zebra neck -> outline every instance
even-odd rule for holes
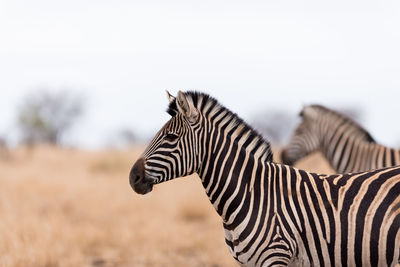
[[[215,153],[208,154],[199,174],[206,192],[210,200],[217,212],[222,218],[224,222],[232,221],[242,208],[250,206],[246,199],[252,197],[249,191],[259,179],[264,179],[267,162],[264,158],[256,153],[249,152],[248,148],[242,146],[237,142],[230,142],[225,146],[215,149]]]
[[[368,150],[375,144],[366,141],[359,137],[354,135],[350,132],[344,132],[342,133],[338,133],[328,140],[325,141],[322,151],[324,155],[334,170],[339,173],[342,173],[358,171],[363,163],[358,161],[359,156],[368,154]]]
[[[229,216],[233,209],[240,204],[238,193],[248,186],[256,166],[261,165],[268,161],[272,161],[272,154],[269,143],[263,139],[260,135],[249,126],[240,120],[237,116],[222,108],[216,108],[210,114],[208,118],[204,123],[202,127],[202,145],[200,149],[200,161],[198,173],[202,180],[203,185],[208,196],[215,209],[224,219]]]

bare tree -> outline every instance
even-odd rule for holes
[[[132,146],[140,142],[139,138],[137,136],[132,129],[128,128],[122,128],[114,132],[114,133],[109,139],[107,143],[107,146],[111,148],[116,148],[121,149]]]
[[[120,131],[119,134],[120,137],[123,142],[130,145],[135,143],[138,142],[138,139],[135,133],[131,129],[125,128]]]
[[[22,135],[22,142],[29,145],[40,143],[47,143],[59,145],[63,134],[75,123],[77,118],[83,113],[83,102],[81,97],[68,91],[53,92],[48,90],[40,90],[31,93],[24,98],[22,103],[19,107],[17,114],[17,123]]]

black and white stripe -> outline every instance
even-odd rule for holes
[[[335,171],[339,173],[365,171],[393,166],[400,165],[400,150],[393,149],[376,143],[369,133],[356,123],[350,119],[339,113],[319,105],[312,105],[304,108],[300,114],[302,117],[302,121],[296,129],[288,145],[282,152],[282,163],[290,165],[314,151],[320,150],[329,162]]]
[[[153,184],[193,173],[197,173],[201,179],[208,197],[223,221],[226,242],[233,257],[243,266],[286,266],[290,264],[305,266],[396,266],[400,260],[400,168],[390,168],[363,173],[325,176],[310,173],[285,165],[273,163],[269,143],[244,122],[208,95],[192,92],[183,93],[179,91],[177,98],[169,97],[171,102],[169,112],[173,116],[155,137],[143,155],[133,167],[130,176],[130,182],[134,190],[139,193],[147,193]]]

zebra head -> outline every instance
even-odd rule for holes
[[[152,190],[153,185],[179,177],[188,175],[197,171],[199,167],[199,127],[202,117],[194,103],[193,99],[189,95],[179,91],[177,97],[172,96],[167,92],[169,103],[168,112],[172,117],[161,129],[152,140],[144,152],[131,169],[129,178],[131,186],[136,193],[145,194]]]
[[[319,148],[322,140],[320,133],[320,117],[317,111],[313,107],[315,106],[308,106],[303,108],[299,115],[302,117],[302,121],[295,130],[291,138],[287,147],[283,149],[281,155],[282,163],[288,165],[293,165],[295,162],[311,153]]]

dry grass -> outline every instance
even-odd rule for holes
[[[28,153],[22,150],[12,151],[12,160],[0,161],[0,266],[236,266],[224,242],[224,237],[220,219],[209,202],[197,176],[175,180],[156,187],[151,194],[142,197],[132,192],[128,182],[128,175],[131,165],[136,159],[142,149],[134,149],[127,151],[86,152],[73,150],[42,147]],[[316,166],[317,158],[301,164]],[[326,165],[320,170],[308,169],[319,172],[324,172]]]

